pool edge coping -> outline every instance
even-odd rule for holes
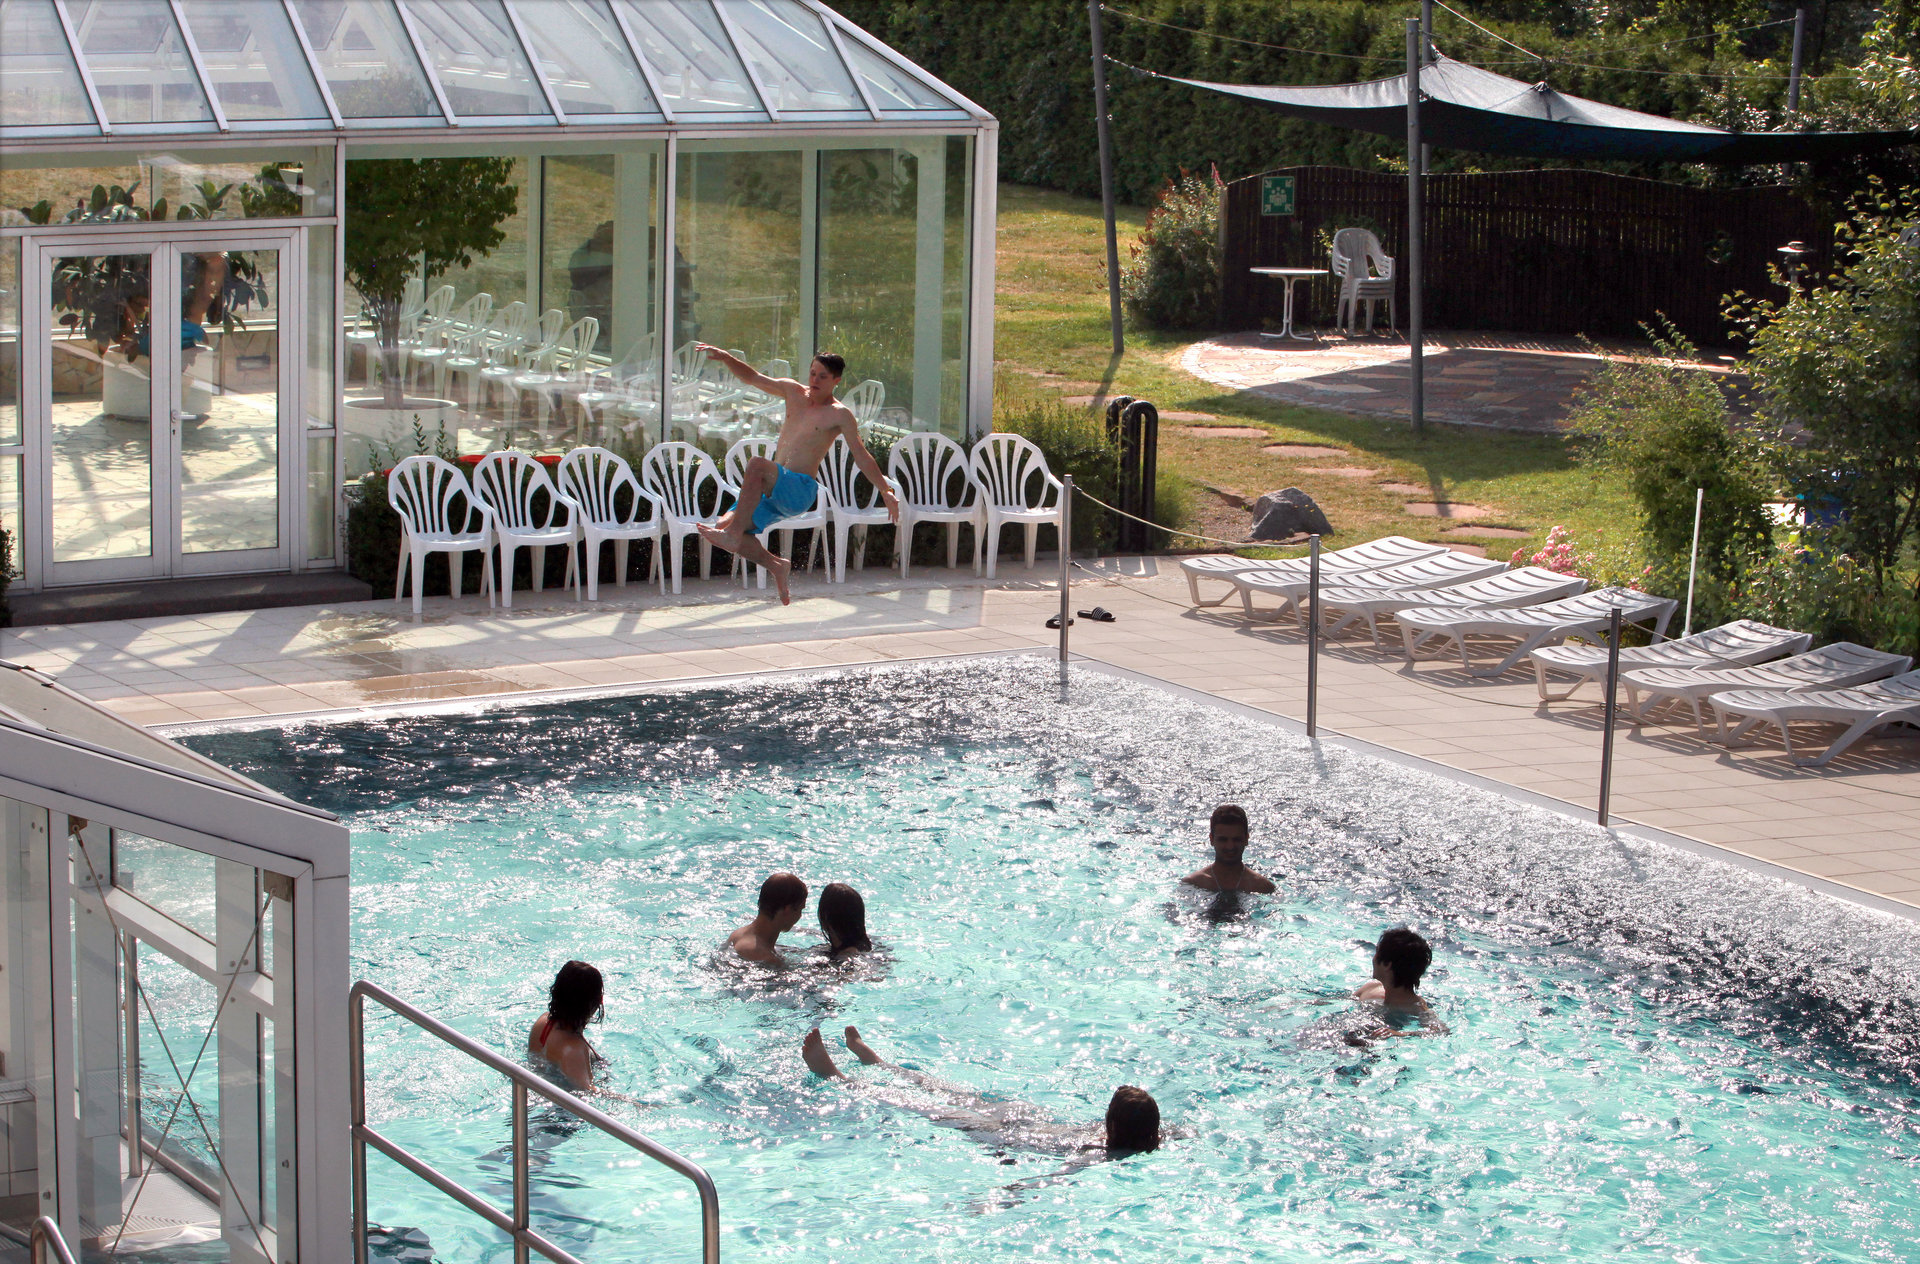
[[[1054,660],[1055,652],[1051,647],[1024,647],[838,664],[821,664],[599,685],[568,686],[410,702],[374,703],[347,707],[152,725],[148,730],[169,739],[203,733],[240,732],[308,723],[339,723],[402,715],[427,715],[723,686],[773,678],[801,677],[885,667],[1022,657]],[[1429,774],[1605,830],[1607,834],[1669,847],[1780,880],[1818,894],[1909,922],[1920,923],[1920,907],[1634,820],[1599,826],[1592,808],[1319,726],[1321,732],[1311,739],[1402,768]],[[1069,656],[1073,667],[1141,684],[1306,738],[1306,725],[1299,720],[1142,672],[1078,654]]]

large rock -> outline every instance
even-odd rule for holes
[[[1252,507],[1253,525],[1250,538],[1256,540],[1283,540],[1299,534],[1330,535],[1332,528],[1321,509],[1309,495],[1294,486],[1262,495]]]

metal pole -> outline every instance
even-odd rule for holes
[[[1698,549],[1703,509],[1704,488],[1696,488],[1696,510],[1690,554],[1686,607],[1683,625],[1683,637],[1690,635],[1691,617],[1694,599]]]
[[[130,933],[123,933],[123,993],[126,1018],[124,1025],[124,1046],[128,1151],[128,1177],[141,1175],[143,1167],[140,1065],[138,939]]]
[[[528,1146],[528,1091],[525,1085],[516,1081],[512,1086],[512,1158],[514,1245],[513,1250],[515,1264],[530,1264],[530,1251],[525,1234],[530,1225],[529,1159]]]
[[[1099,156],[1106,239],[1107,266],[1110,300],[1112,346],[1115,356],[1124,352],[1119,263],[1117,245],[1113,167],[1109,112],[1104,65],[1104,42],[1100,0],[1088,0]]]
[[[1605,692],[1605,713],[1597,822],[1602,827],[1608,826],[1613,745],[1617,708],[1617,690],[1621,628],[1620,610],[1616,606],[1609,612],[1609,647]]]
[[[1433,20],[1433,0],[1421,0],[1421,48],[1420,59],[1423,64],[1430,64],[1435,57],[1432,39]],[[1427,174],[1431,167],[1431,145],[1422,142],[1420,153],[1421,157],[1420,170],[1423,175]]]
[[[1071,516],[1074,485],[1073,476],[1069,473],[1063,477],[1060,500],[1061,512],[1058,529],[1060,560],[1059,586],[1060,596],[1058,660],[1061,684],[1066,685],[1068,678],[1069,644],[1069,632],[1071,621]]]
[[[368,1193],[366,1147],[363,1132],[366,1122],[364,1067],[364,1008],[361,994],[357,991],[350,995],[349,1012],[349,1051],[350,1131],[352,1150],[352,1197],[353,1201],[352,1244],[354,1264],[368,1264]]]
[[[1319,589],[1321,538],[1318,534],[1310,536],[1309,578],[1307,684],[1306,731],[1310,739],[1317,737],[1317,665],[1319,630]]]
[[[1421,33],[1419,19],[1406,19],[1407,94],[1407,158],[1408,170],[1407,269],[1409,293],[1410,411],[1415,435],[1424,436],[1424,396],[1422,292],[1422,210],[1423,194],[1420,156],[1419,83]]]
[[[1798,115],[1803,59],[1804,34],[1806,10],[1801,8],[1795,11],[1787,110],[1789,119]]]

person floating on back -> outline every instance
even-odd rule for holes
[[[582,1033],[587,1023],[603,1012],[604,989],[601,971],[587,963],[571,959],[560,968],[550,989],[548,1009],[533,1025],[527,1041],[528,1056],[540,1058],[557,1069],[574,1089],[585,1092],[593,1089],[592,1066],[599,1058]]]
[[[732,932],[728,940],[729,950],[744,960],[774,964],[782,961],[776,947],[779,935],[795,926],[803,914],[808,896],[808,887],[800,878],[790,873],[775,873],[764,881],[759,892],[757,914],[750,922]]]
[[[1183,883],[1204,890],[1228,892],[1273,893],[1276,889],[1274,882],[1244,865],[1244,854],[1249,842],[1250,831],[1248,817],[1244,809],[1236,805],[1221,805],[1214,810],[1210,819],[1210,838],[1215,854],[1214,861],[1184,878]]]
[[[810,363],[807,383],[765,376],[732,354],[706,344],[696,344],[711,359],[721,362],[741,382],[785,401],[785,416],[772,459],[756,456],[746,464],[735,509],[715,522],[698,527],[708,541],[772,573],[782,604],[790,604],[789,579],[790,563],[773,554],[756,538],[785,519],[813,510],[818,489],[816,472],[837,436],[846,438],[858,469],[879,489],[894,524],[900,519],[898,501],[876,459],[864,448],[854,413],[834,396],[845,369],[844,358],[827,351],[816,355]]]
[[[848,884],[836,882],[824,887],[817,901],[817,912],[821,929],[827,941],[827,960],[832,963],[839,963],[857,954],[871,952],[874,947],[866,929],[866,912],[863,897]]]
[[[1377,1035],[1422,1034],[1445,1034],[1446,1028],[1415,989],[1433,960],[1430,945],[1421,935],[1405,926],[1384,932],[1375,946],[1372,977],[1355,991],[1356,1000],[1379,1003],[1386,1027]],[[1422,1030],[1417,1033],[1407,1032],[1404,1025],[1409,1021],[1417,1023]],[[1364,1043],[1366,1038],[1350,1039],[1350,1043]]]

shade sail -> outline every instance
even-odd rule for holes
[[[1626,109],[1561,93],[1542,82],[1530,84],[1440,55],[1420,71],[1422,140],[1436,147],[1518,156],[1736,164],[1814,161],[1884,151],[1920,140],[1916,132],[1738,133]],[[1126,66],[1144,76],[1244,99],[1289,116],[1387,136],[1406,135],[1407,75],[1353,84],[1303,87],[1244,85],[1184,79]]]

